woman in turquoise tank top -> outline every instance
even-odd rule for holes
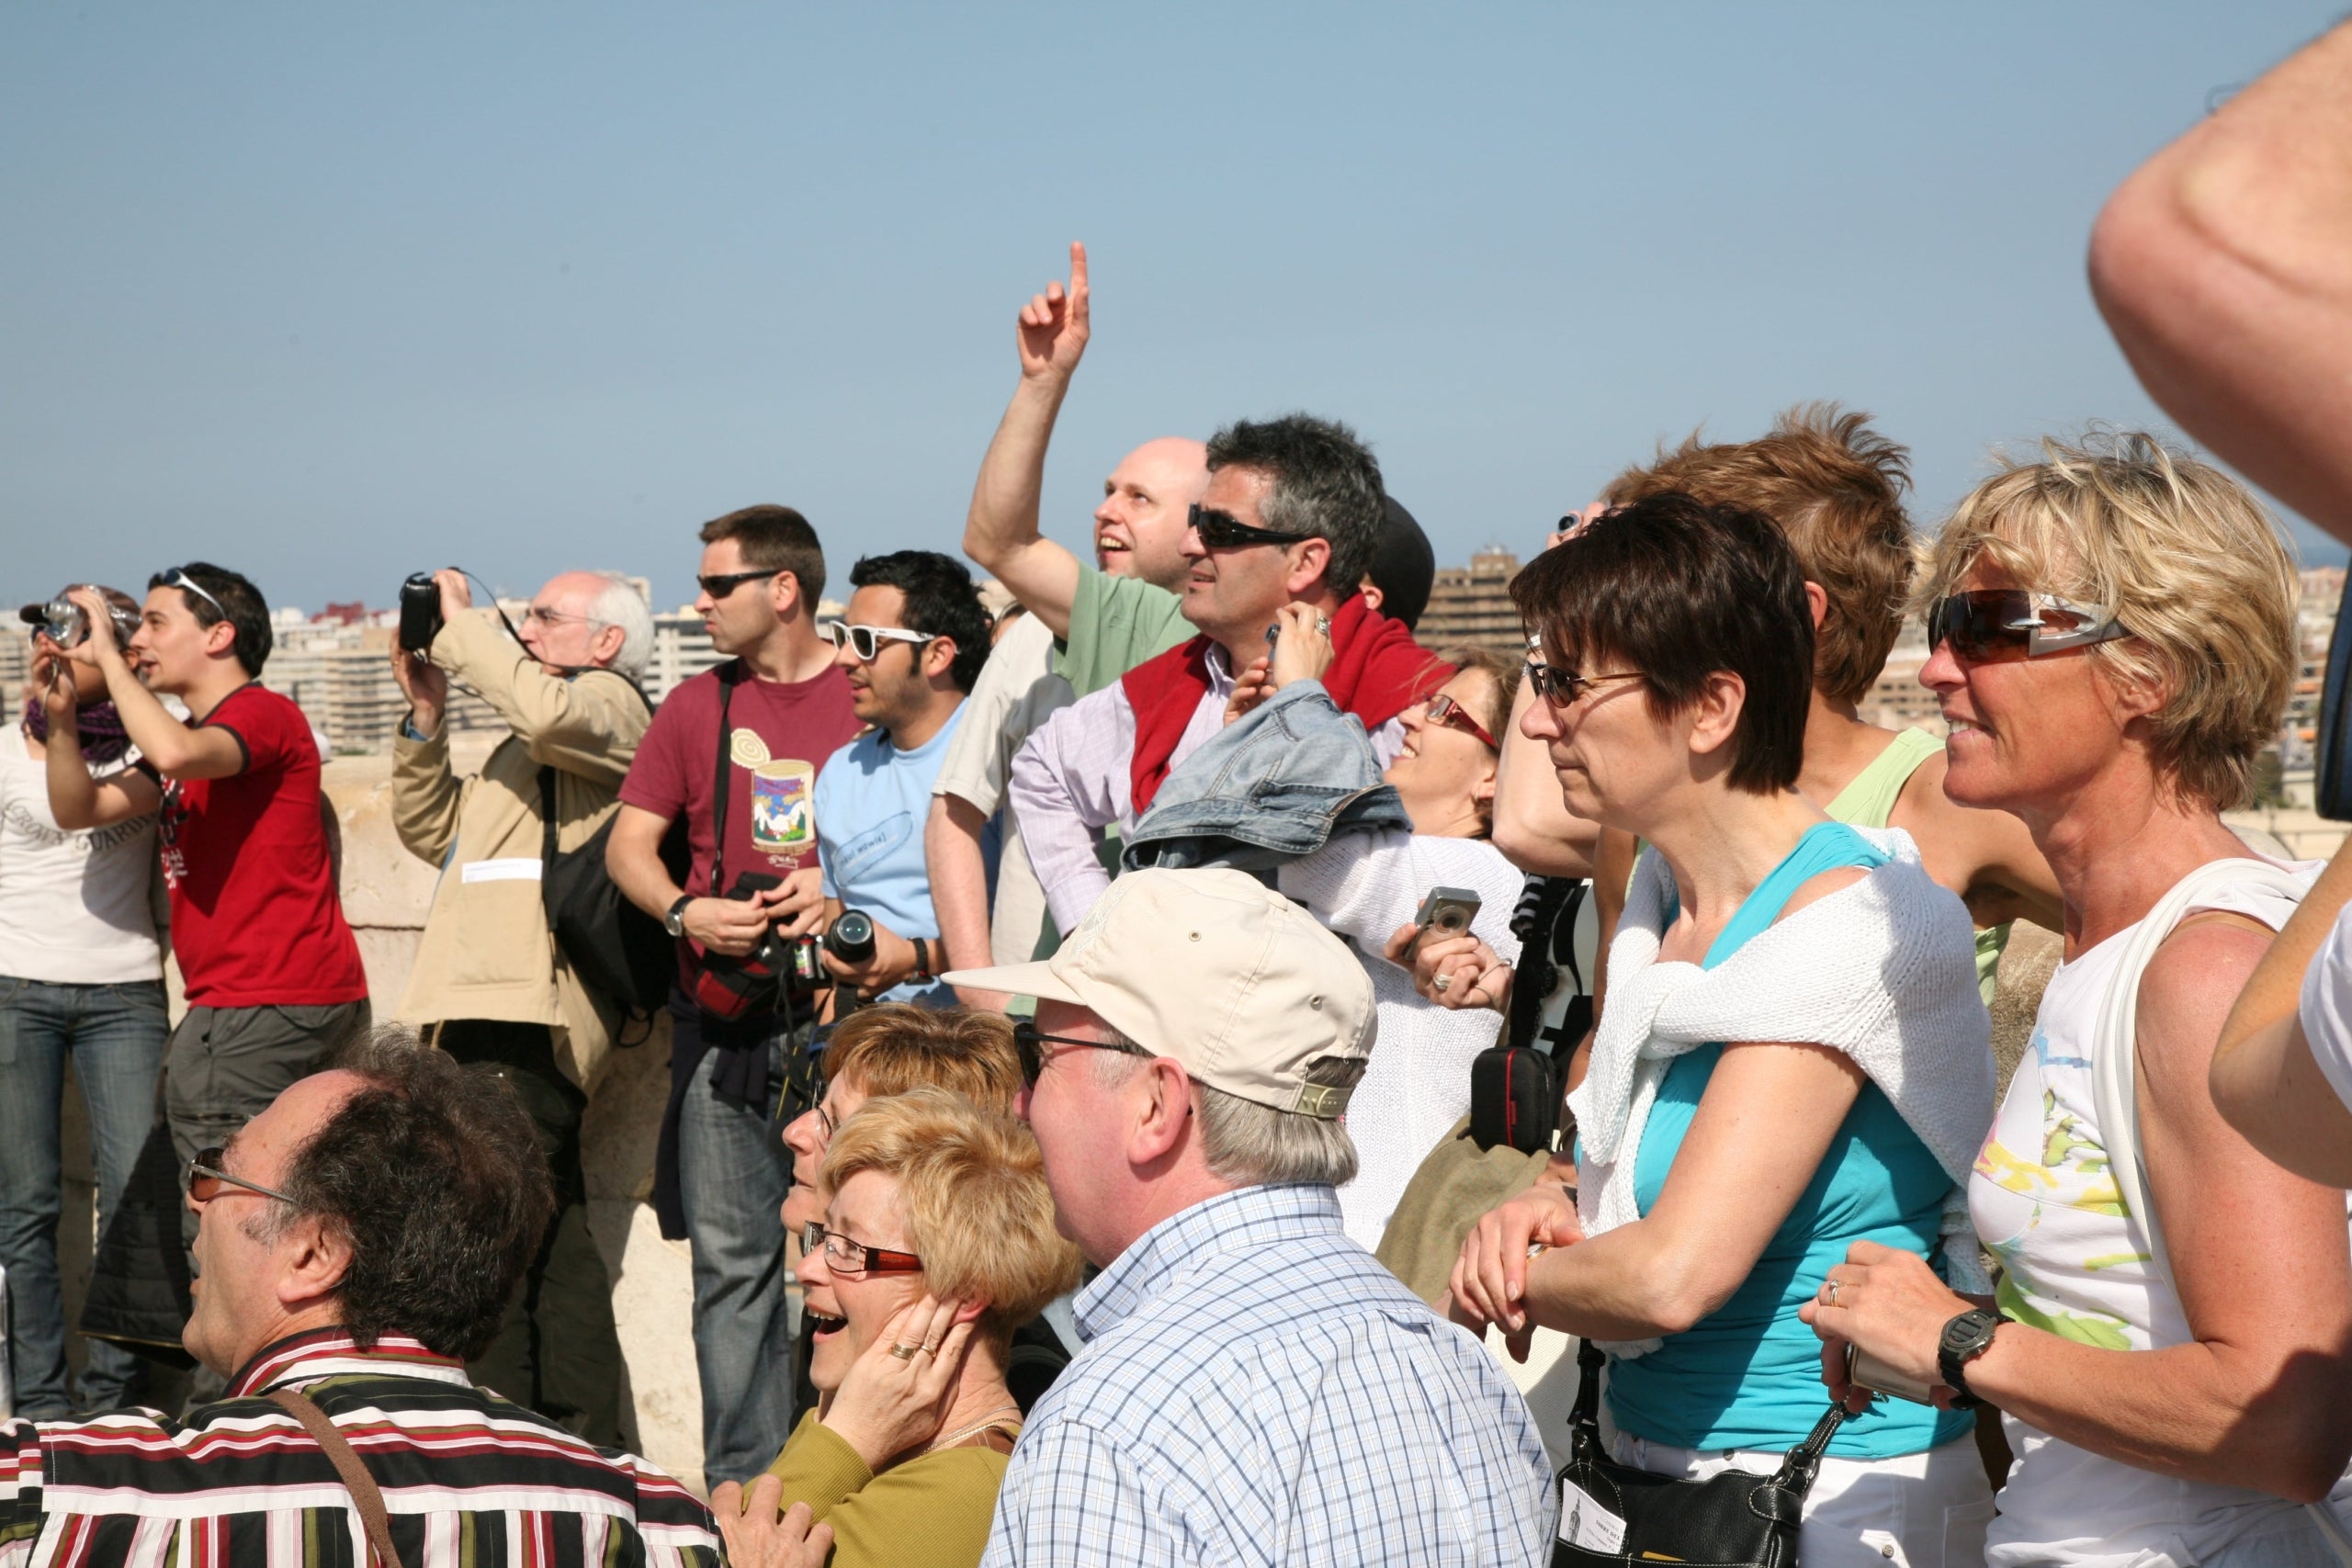
[[[1801,570],[1781,532],[1758,513],[1664,494],[1600,519],[1523,571],[1512,592],[1544,649],[1526,732],[1544,739],[1569,810],[1648,842],[1611,957],[1611,994],[1576,1109],[1581,1142],[1577,1206],[1556,1186],[1532,1198],[1540,1257],[1509,1244],[1499,1213],[1481,1221],[1453,1274],[1454,1315],[1521,1337],[1534,1322],[1591,1338],[1611,1352],[1603,1405],[1617,1460],[1664,1474],[1701,1478],[1729,1467],[1768,1474],[1827,1408],[1817,1341],[1796,1314],[1856,1239],[1939,1258],[1940,1232],[1991,1110],[1991,1066],[1966,910],[1927,875],[1906,835],[1864,832],[1833,821],[1795,789],[1813,675],[1813,629]],[[1807,1566],[1976,1562],[1991,1502],[1966,1416],[1888,1401],[1841,1428],[1806,1500],[1799,1554]],[[1931,1080],[1956,1114],[1920,1095]]]

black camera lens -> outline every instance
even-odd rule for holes
[[[874,923],[869,916],[860,910],[845,910],[829,928],[823,938],[825,948],[842,963],[852,964],[863,964],[873,957],[876,948]]]

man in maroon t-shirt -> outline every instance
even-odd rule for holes
[[[786,1067],[805,1062],[814,997],[786,991],[781,1010],[725,1023],[701,1014],[689,989],[707,954],[747,955],[772,927],[785,940],[814,931],[824,914],[812,796],[818,767],[860,731],[846,680],[814,623],[826,570],[818,536],[797,510],[766,504],[732,513],[704,526],[696,607],[725,664],[680,684],[659,708],[621,787],[606,861],[616,886],[680,939],[682,987],[673,999],[672,1086],[657,1156],[654,1200],[664,1235],[691,1240],[695,1290],[694,1333],[701,1386],[706,1482],[749,1481],[767,1467],[791,1433],[793,1383],[781,1207],[791,1172],[771,1125]],[[683,886],[662,861],[664,834],[683,818],[692,854]],[[746,873],[774,885],[741,899],[725,897]]]
[[[172,1034],[164,1066],[170,1133],[183,1166],[206,1148],[218,1148],[305,1071],[313,1058],[369,1027],[368,983],[340,904],[321,786],[321,761],[308,721],[293,703],[257,680],[273,643],[266,604],[253,583],[238,573],[198,561],[153,577],[139,629],[125,650],[91,590],[77,590],[92,630],[72,657],[96,666],[147,773],[128,771],[104,782],[90,777],[72,732],[52,736],[48,783],[55,817],[68,830],[96,818],[102,795],[119,791],[141,810],[160,810],[161,857],[171,899],[171,943],[182,973],[188,1010]],[[184,724],[159,703],[156,693],[178,695],[191,715]]]

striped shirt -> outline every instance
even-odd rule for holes
[[[1344,1233],[1333,1188],[1304,1185],[1244,1188],[1193,1205],[1146,1232],[1079,1296],[1076,1320],[1086,1347],[1039,1404],[1014,1450],[1000,1497],[983,1568],[1039,1564],[1413,1564],[1419,1568],[1547,1562],[1557,1513],[1547,1454],[1522,1399],[1476,1339],[1441,1319]]]
[[[357,1508],[322,1449],[292,1416],[263,1396],[277,1387],[300,1387],[335,1423],[383,1491],[393,1546],[407,1568],[711,1568],[721,1562],[712,1514],[681,1483],[638,1457],[594,1448],[544,1418],[471,1384],[461,1364],[410,1338],[388,1336],[365,1351],[343,1330],[323,1328],[269,1346],[230,1382],[226,1397],[177,1422],[151,1410],[127,1409],[77,1421],[0,1421],[0,1568],[361,1568],[371,1557]]]

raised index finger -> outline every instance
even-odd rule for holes
[[[1074,302],[1082,311],[1088,292],[1088,265],[1086,254],[1082,242],[1073,241],[1070,246],[1070,271],[1069,292]]]

